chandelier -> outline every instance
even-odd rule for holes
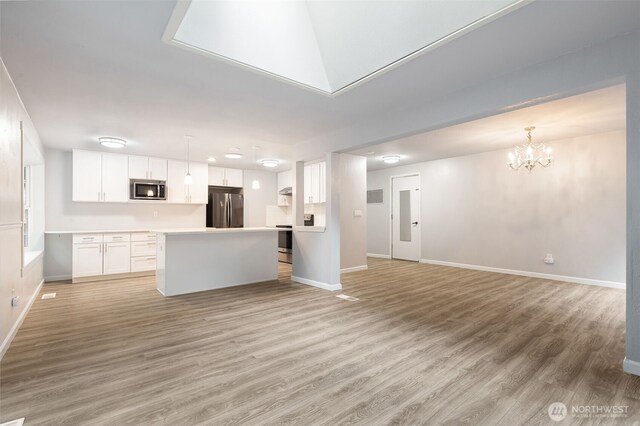
[[[532,132],[536,127],[528,127],[524,129],[527,133],[527,142],[523,144],[516,146],[513,151],[509,153],[509,160],[507,164],[514,170],[517,170],[524,166],[530,173],[536,165],[546,167],[550,166],[552,162],[551,153],[551,148],[547,147],[541,143],[537,144],[532,142]]]

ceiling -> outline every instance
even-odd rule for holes
[[[617,85],[606,88],[477,120],[352,151],[349,153],[367,156],[367,169],[371,171],[390,167],[502,149],[511,148],[526,141],[524,127],[535,126],[533,137],[534,142],[547,142],[618,130],[624,130],[626,126],[626,98],[624,85]],[[397,155],[401,157],[400,162],[395,164],[387,164],[382,161],[384,155]]]
[[[524,2],[511,0],[407,1],[390,1],[368,0],[357,1],[223,0],[189,0],[177,4],[163,38],[168,43],[219,59],[224,59],[326,94],[336,94],[357,83],[361,83],[381,70],[415,57],[417,53],[441,44],[513,10]]]
[[[0,54],[46,147],[69,150],[73,148],[98,149],[97,136],[114,136],[126,139],[130,143],[121,152],[177,158],[185,158],[184,134],[193,134],[192,159],[204,161],[213,154],[218,160],[217,164],[234,167],[255,167],[254,159],[270,157],[283,161],[280,169],[289,169],[294,146],[313,140],[326,139],[336,132],[350,130],[353,148],[373,142],[360,138],[359,128],[421,107],[467,87],[471,87],[603,40],[640,28],[640,1],[533,1],[460,37],[335,97],[329,97],[235,65],[190,52],[163,42],[162,38],[177,1],[54,0],[45,2],[0,1]],[[233,147],[238,147],[246,156],[241,160],[225,160],[222,155]]]

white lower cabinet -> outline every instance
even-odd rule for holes
[[[142,232],[130,233],[79,234],[73,234],[72,278],[95,277],[117,274],[151,271],[155,271],[156,247],[156,233]]]
[[[82,277],[102,275],[103,267],[102,242],[98,243],[81,243],[73,244],[72,273],[72,277]]]
[[[143,233],[131,233],[131,255],[130,264],[131,272],[137,272],[152,271],[156,269],[156,234],[147,232]]]
[[[131,271],[130,264],[131,257],[130,242],[113,242],[111,243],[104,243],[103,268],[103,275],[124,273],[128,273]]]
[[[156,269],[156,256],[150,257],[139,257],[131,258],[131,272],[140,272],[154,270]]]

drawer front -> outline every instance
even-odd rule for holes
[[[156,256],[151,256],[147,257],[131,257],[131,272],[151,271],[156,269]]]
[[[142,256],[156,256],[156,241],[148,242],[131,242],[131,257]]]
[[[114,242],[129,242],[130,240],[130,234],[128,233],[105,233],[104,236],[104,241],[105,243]]]
[[[103,234],[73,234],[73,242],[74,244],[83,243],[99,243],[103,242]]]
[[[156,239],[156,233],[144,232],[138,232],[136,233],[131,233],[131,241],[155,241]]]

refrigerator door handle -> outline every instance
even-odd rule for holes
[[[232,200],[230,196],[230,194],[226,194],[227,204],[227,228],[231,228],[232,220],[231,221],[232,213]]]

